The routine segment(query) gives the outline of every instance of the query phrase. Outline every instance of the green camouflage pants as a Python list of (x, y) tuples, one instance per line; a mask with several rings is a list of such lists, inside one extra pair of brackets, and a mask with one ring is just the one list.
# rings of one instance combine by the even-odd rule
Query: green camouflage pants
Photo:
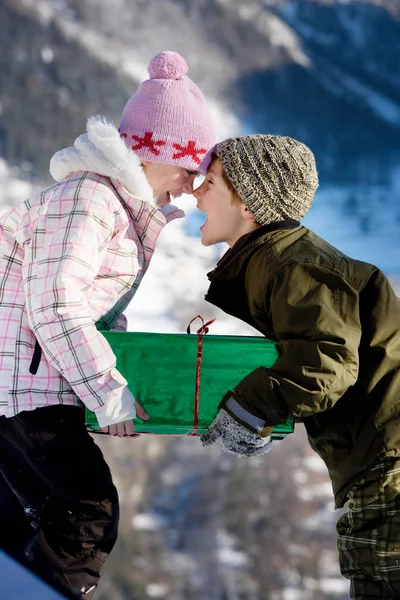
[(337, 525), (340, 566), (342, 574), (351, 581), (351, 598), (359, 600), (376, 599), (400, 599), (400, 458), (389, 457), (368, 468), (349, 494), (349, 511), (339, 519)]

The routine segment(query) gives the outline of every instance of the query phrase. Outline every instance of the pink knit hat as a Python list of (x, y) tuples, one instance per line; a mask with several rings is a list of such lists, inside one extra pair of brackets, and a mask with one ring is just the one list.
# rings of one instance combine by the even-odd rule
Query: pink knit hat
[(126, 105), (122, 114), (119, 131), (127, 146), (131, 149), (143, 160), (179, 166), (205, 174), (211, 159), (211, 151), (217, 142), (217, 137), (215, 127), (203, 95), (197, 86), (186, 76), (188, 66), (184, 58), (175, 52), (163, 51), (155, 56), (150, 62), (148, 68), (150, 79), (141, 83)]

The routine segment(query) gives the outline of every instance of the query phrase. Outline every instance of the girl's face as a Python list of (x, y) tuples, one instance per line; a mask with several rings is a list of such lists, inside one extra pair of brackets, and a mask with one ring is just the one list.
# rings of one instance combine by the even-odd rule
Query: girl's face
[(160, 163), (156, 163), (147, 161), (143, 161), (143, 168), (147, 179), (155, 194), (169, 197), (170, 194), (175, 197), (179, 197), (182, 193), (189, 194), (193, 194), (193, 185), (195, 177), (199, 174), (197, 171), (191, 171), (181, 167)]

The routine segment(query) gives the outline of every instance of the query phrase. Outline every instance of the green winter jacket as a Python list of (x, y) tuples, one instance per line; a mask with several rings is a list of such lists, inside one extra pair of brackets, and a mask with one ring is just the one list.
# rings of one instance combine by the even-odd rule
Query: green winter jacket
[[(248, 427), (250, 421), (241, 421), (240, 414), (252, 413), (262, 425), (262, 434), (269, 435), (273, 426), (292, 416), (304, 422), (311, 446), (327, 464), (338, 508), (344, 504), (348, 490), (363, 470), (373, 461), (385, 455), (400, 455), (400, 302), (383, 273), (375, 266), (349, 258), (330, 245), (311, 231), (295, 222), (265, 226), (242, 238), (225, 255), (209, 276), (211, 282), (206, 300), (255, 327), (266, 337), (277, 340), (280, 357), (272, 368), (260, 367), (239, 382), (232, 380), (233, 390), (227, 393), (220, 405)], [(232, 396), (240, 411), (232, 409)]]

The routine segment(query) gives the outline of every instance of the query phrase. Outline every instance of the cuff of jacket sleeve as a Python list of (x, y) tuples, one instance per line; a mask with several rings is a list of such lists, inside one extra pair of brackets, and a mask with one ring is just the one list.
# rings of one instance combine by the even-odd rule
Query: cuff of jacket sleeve
[(218, 407), (223, 409), (233, 418), (247, 429), (263, 437), (267, 437), (270, 436), (274, 426), (272, 425), (264, 419), (253, 414), (246, 408), (241, 405), (233, 395), (232, 392), (228, 392)]
[(105, 427), (136, 418), (135, 399), (134, 397), (127, 387), (124, 387), (121, 394), (111, 396), (104, 405), (94, 411), (99, 425), (101, 427)]
[(185, 212), (181, 209), (174, 205), (170, 204), (166, 204), (161, 207), (159, 207), (159, 210), (163, 215), (165, 217), (166, 223), (168, 223), (176, 219), (182, 218), (185, 217)]

